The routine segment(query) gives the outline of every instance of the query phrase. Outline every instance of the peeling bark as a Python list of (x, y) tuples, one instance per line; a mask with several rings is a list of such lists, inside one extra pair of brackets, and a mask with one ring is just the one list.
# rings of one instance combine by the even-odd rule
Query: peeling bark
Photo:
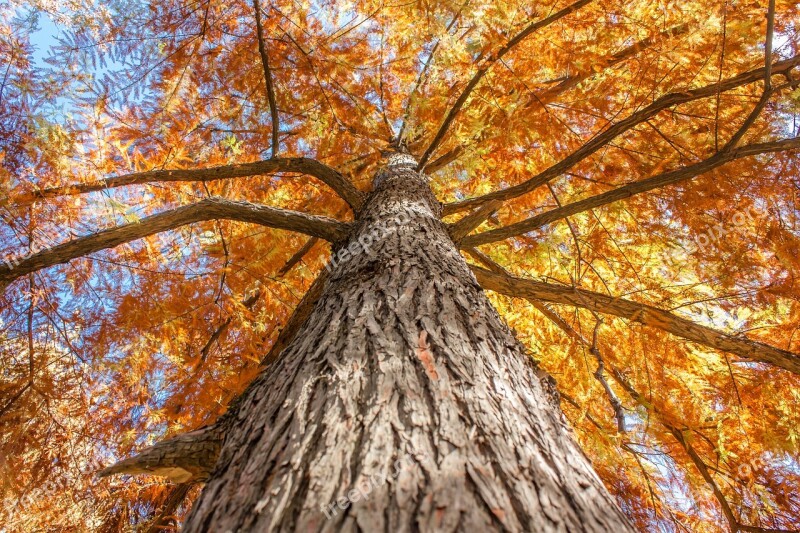
[(633, 531), (567, 429), (552, 381), (537, 368), (491, 306), (439, 218), (441, 209), (411, 157), (397, 154), (377, 176), (375, 189), (365, 202), (348, 239), (334, 246), (335, 263), (311, 314), (278, 359), (259, 376), (225, 418), (226, 436), (218, 462), (185, 525), (185, 531), (245, 532), (252, 531)]

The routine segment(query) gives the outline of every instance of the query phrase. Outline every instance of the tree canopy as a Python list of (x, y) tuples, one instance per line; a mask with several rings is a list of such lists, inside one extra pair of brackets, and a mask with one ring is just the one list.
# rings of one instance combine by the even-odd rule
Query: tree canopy
[(388, 149), (406, 149), (418, 159), (443, 207), (446, 222), (497, 308), (542, 368), (556, 380), (565, 414), (586, 454), (626, 514), (644, 531), (788, 531), (800, 528), (800, 150), (800, 7), (793, 0), (706, 0), (408, 1), (170, 0), (164, 1), (14, 0), (0, 7), (0, 383), (0, 521), (18, 530), (119, 530), (160, 520), (159, 512), (183, 513), (197, 487), (172, 487), (157, 477), (96, 479), (97, 470), (149, 444), (212, 423), (283, 346), (295, 327), (289, 319), (330, 260), (330, 245), (345, 233)]

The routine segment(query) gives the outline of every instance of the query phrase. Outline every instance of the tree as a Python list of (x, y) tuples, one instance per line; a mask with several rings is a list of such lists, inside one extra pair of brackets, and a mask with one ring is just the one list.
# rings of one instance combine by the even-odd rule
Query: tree
[[(77, 2), (4, 7), (0, 49), (7, 59), (0, 95), (3, 235), (0, 405), (4, 522), (19, 530), (171, 528), (180, 521), (186, 531), (357, 530), (791, 531), (800, 527), (800, 405), (798, 207), (799, 7), (792, 2), (557, 1), (542, 6), (511, 2), (323, 3), (178, 1), (99, 5)], [(30, 38), (39, 23), (58, 33), (45, 59)]]

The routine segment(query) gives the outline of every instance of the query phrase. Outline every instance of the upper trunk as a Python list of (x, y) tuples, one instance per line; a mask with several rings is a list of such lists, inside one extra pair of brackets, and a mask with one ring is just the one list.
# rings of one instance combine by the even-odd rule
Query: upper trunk
[(237, 404), (217, 466), (185, 525), (187, 531), (365, 530), (370, 531), (508, 530), (513, 531), (628, 531), (630, 527), (567, 430), (555, 393), (491, 306), (439, 219), (440, 206), (409, 156), (395, 155), (375, 179), (375, 189), (365, 202), (347, 242), (334, 249), (330, 278), (311, 316), (277, 362), (265, 370)]

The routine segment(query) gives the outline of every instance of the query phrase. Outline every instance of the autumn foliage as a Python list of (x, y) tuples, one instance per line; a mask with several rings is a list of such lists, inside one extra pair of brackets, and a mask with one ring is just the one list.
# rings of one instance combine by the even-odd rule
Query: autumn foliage
[[(383, 152), (400, 140), (423, 164), (450, 223), (484, 209), (460, 243), (469, 262), (498, 275), (576, 288), (655, 307), (743, 342), (764, 343), (787, 354), (780, 364), (695, 342), (649, 322), (576, 300), (575, 305), (491, 291), (492, 302), (562, 392), (562, 408), (586, 454), (626, 514), (643, 531), (795, 530), (800, 528), (800, 382), (800, 283), (800, 8), (794, 1), (694, 0), (495, 2), (469, 0), (268, 2), (201, 0), (141, 1), (40, 0), (0, 6), (0, 429), (0, 523), (10, 531), (69, 530), (119, 531), (152, 525), (175, 487), (156, 477), (94, 478), (96, 470), (153, 442), (212, 423), (255, 376), (293, 311), (331, 256), (327, 239), (237, 217), (210, 217), (23, 271), (27, 258), (104, 229), (141, 224), (147, 217), (215, 197), (350, 221), (352, 206), (369, 189)], [(201, 170), (274, 158), (309, 158), (232, 172), (172, 174), (146, 171)], [(199, 488), (193, 486), (174, 512), (183, 514)]]

